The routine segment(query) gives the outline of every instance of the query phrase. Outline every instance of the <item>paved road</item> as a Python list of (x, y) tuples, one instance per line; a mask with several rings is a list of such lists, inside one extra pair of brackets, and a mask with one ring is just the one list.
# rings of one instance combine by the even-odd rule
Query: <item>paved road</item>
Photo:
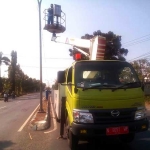
[[(0, 102), (0, 119), (1, 123), (0, 130), (0, 150), (70, 150), (67, 143), (67, 141), (68, 140), (59, 138), (59, 130), (60, 124), (56, 122), (55, 118), (53, 118), (53, 110), (51, 107), (51, 128), (47, 130), (41, 131), (34, 131), (30, 128), (29, 127), (29, 121), (26, 125), (19, 133), (18, 131), (27, 118), (28, 118), (35, 108), (39, 103), (39, 99), (38, 94), (32, 94), (34, 95), (30, 95), (8, 102), (9, 103)], [(112, 149), (119, 150), (150, 150), (150, 131), (145, 131), (147, 132), (140, 133), (136, 135), (135, 141), (130, 144), (126, 144), (121, 142), (117, 139), (111, 138), (103, 139), (93, 144), (86, 142), (80, 141), (79, 145), (78, 146), (78, 150), (108, 150)], [(150, 111), (147, 112), (149, 113), (147, 113), (150, 119)]]
[[(0, 101), (0, 150), (5, 148), (7, 147), (11, 147), (11, 145), (15, 144), (19, 141), (16, 140), (20, 133), (23, 129), (23, 126), (22, 126), (26, 120), (39, 104), (39, 94), (29, 94), (24, 96), (16, 98), (15, 100), (9, 99), (9, 101), (8, 102)], [(20, 128), (20, 132), (19, 130)]]
[[(59, 130), (60, 124), (56, 122), (55, 118), (53, 118), (52, 108), (51, 110), (51, 117), (52, 115), (51, 122), (51, 128), (45, 131), (40, 131), (40, 132), (28, 130), (27, 127), (24, 131), (26, 132), (26, 135), (29, 131), (32, 138), (32, 140), (27, 140), (24, 138), (22, 138), (20, 143), (19, 147), (23, 147), (24, 144), (26, 146), (21, 150), (29, 150), (27, 149), (34, 150), (70, 150), (67, 143), (67, 141), (68, 140), (59, 138)], [(134, 142), (127, 144), (121, 142), (116, 138), (104, 138), (94, 143), (89, 143), (85, 141), (80, 141), (77, 150), (109, 150), (113, 149), (118, 150), (150, 150), (150, 131), (145, 131), (147, 132), (139, 133), (137, 134)], [(27, 142), (23, 144), (23, 141), (25, 141)]]

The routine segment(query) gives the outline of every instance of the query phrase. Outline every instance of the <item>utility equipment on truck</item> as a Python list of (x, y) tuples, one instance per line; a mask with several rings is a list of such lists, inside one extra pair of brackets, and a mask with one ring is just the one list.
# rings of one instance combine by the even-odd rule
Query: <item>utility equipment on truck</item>
[[(70, 147), (72, 150), (76, 148), (79, 140), (82, 139), (90, 139), (94, 137), (97, 138), (104, 136), (117, 136), (124, 142), (130, 142), (134, 139), (135, 133), (144, 131), (148, 130), (149, 125), (149, 121), (146, 117), (146, 113), (144, 101), (144, 94), (141, 87), (141, 83), (134, 69), (131, 64), (125, 61), (115, 60), (104, 60), (103, 57), (105, 52), (104, 48), (105, 48), (104, 42), (100, 43), (102, 41), (103, 37), (98, 37), (98, 36), (91, 40), (90, 39), (89, 54), (89, 60), (82, 60), (82, 58), (78, 56), (78, 52), (74, 54), (75, 61), (70, 67), (63, 71), (59, 71), (57, 80), (59, 84), (64, 87), (63, 102), (62, 100), (63, 105), (61, 113), (66, 115), (61, 115), (63, 121), (61, 123), (65, 123), (65, 129), (69, 143)], [(101, 52), (100, 58), (97, 57), (99, 53), (98, 53), (100, 48)], [(97, 40), (96, 44), (92, 42), (95, 41)]]

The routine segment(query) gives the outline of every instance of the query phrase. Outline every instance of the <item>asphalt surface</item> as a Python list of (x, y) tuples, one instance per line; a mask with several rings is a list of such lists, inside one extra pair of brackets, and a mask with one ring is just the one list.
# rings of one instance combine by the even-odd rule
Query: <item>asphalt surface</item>
[[(31, 114), (36, 107), (39, 103), (39, 94), (31, 94), (14, 100), (7, 103), (4, 103), (2, 100), (0, 103), (0, 118), (1, 122), (0, 135), (0, 150), (70, 150), (66, 139), (59, 138), (60, 132), (59, 127), (60, 129), (60, 125), (56, 120), (54, 116), (54, 113), (52, 108), (50, 109), (51, 115), (51, 125), (49, 129), (48, 130), (40, 131), (36, 131), (32, 130), (29, 126), (30, 125), (30, 121), (29, 120), (25, 126), (24, 126), (20, 132), (18, 132), (18, 131), (22, 125)], [(150, 150), (150, 131), (147, 131), (142, 133), (138, 133), (135, 138), (134, 142), (133, 142), (129, 144), (123, 143), (116, 138), (112, 138), (110, 137), (99, 139), (99, 141), (95, 141), (95, 143), (89, 143), (86, 141), (80, 141), (77, 150), (109, 150), (113, 149), (118, 150)], [(148, 109), (147, 114), (150, 119), (150, 110), (149, 111)]]
[(17, 139), (21, 131), (22, 133), (24, 126), (23, 125), (27, 119), (36, 107), (38, 106), (39, 102), (39, 94), (31, 94), (33, 95), (28, 95), (14, 99), (9, 99), (9, 101), (8, 102), (0, 101), (0, 150), (2, 149), (2, 150), (6, 147), (8, 147), (14, 145), (18, 142)]

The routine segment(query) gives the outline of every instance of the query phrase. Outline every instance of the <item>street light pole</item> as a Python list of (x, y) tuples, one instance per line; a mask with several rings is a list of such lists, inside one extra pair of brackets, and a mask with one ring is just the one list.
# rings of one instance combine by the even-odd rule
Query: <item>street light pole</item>
[(42, 99), (42, 44), (41, 29), (41, 6), (42, 0), (36, 0), (38, 1), (39, 15), (39, 36), (40, 50), (40, 107), (39, 112), (43, 112)]

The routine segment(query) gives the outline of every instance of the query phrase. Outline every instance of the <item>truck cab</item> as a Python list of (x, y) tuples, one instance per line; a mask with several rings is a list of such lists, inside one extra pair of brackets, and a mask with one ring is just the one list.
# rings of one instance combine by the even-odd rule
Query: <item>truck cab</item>
[(145, 107), (144, 102), (144, 93), (141, 87), (141, 83), (134, 69), (131, 64), (125, 61), (113, 60), (83, 60), (79, 61), (75, 61), (69, 68), (64, 71), (58, 72), (58, 83), (64, 87), (65, 94), (65, 128), (70, 147), (73, 150), (77, 146), (79, 139), (89, 139), (94, 137), (97, 138), (105, 136), (118, 136), (122, 141), (126, 142), (130, 142), (134, 139), (135, 133), (144, 131), (148, 130), (149, 123), (146, 117)]

